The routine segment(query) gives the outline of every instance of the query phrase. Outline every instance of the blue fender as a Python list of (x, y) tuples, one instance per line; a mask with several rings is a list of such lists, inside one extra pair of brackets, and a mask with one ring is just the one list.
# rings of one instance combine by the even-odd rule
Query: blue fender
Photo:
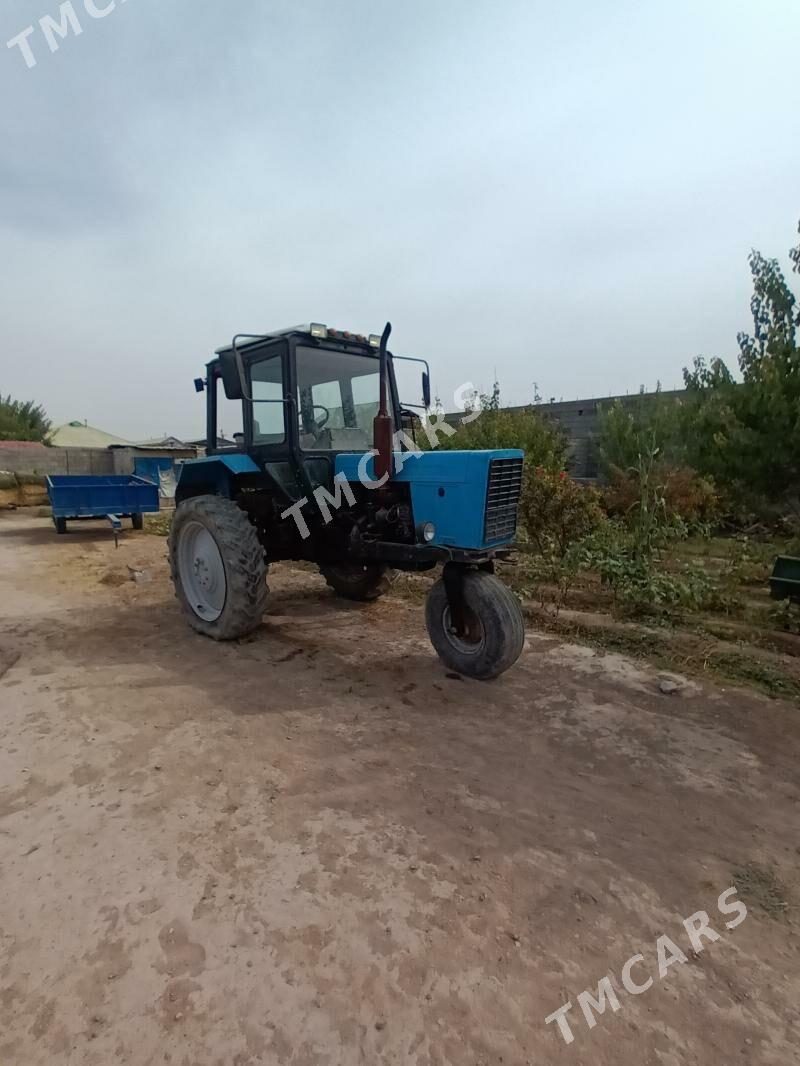
[(232, 498), (232, 481), (238, 474), (261, 473), (260, 469), (250, 457), (244, 454), (230, 454), (187, 460), (181, 465), (177, 481), (175, 500), (177, 504), (190, 497), (208, 494)]

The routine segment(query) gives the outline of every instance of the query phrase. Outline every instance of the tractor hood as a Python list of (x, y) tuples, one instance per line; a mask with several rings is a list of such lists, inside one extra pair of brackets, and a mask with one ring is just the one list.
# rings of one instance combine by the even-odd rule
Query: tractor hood
[[(467, 549), (482, 549), (510, 543), (515, 537), (518, 505), (521, 488), (524, 452), (513, 449), (465, 451), (394, 452), (394, 482), (409, 484), (415, 526), (419, 528), (427, 522), (435, 526), (434, 544)], [(359, 482), (363, 472), (369, 480), (374, 477), (372, 457), (365, 459), (363, 453), (341, 453), (336, 456), (335, 474), (344, 476), (348, 482)]]

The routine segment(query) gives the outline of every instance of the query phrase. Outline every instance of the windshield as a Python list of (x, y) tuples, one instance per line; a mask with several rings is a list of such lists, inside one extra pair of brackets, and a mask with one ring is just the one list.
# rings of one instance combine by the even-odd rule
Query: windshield
[(300, 346), (296, 351), (299, 429), (300, 447), (307, 451), (327, 450), (366, 451), (373, 446), (373, 421), (379, 409), (379, 361), (377, 356), (361, 355)]

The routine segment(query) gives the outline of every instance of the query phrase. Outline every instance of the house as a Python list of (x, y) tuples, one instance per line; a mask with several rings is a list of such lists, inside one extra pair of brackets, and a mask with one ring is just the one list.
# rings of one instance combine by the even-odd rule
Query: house
[(85, 448), (92, 449), (119, 446), (128, 447), (133, 446), (132, 442), (91, 426), (81, 421), (72, 421), (51, 431), (48, 437), (48, 444), (53, 447), (64, 448)]

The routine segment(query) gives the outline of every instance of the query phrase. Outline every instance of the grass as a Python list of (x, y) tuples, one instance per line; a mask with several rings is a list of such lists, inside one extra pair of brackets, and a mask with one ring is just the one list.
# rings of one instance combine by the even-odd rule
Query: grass
[(733, 881), (739, 896), (747, 906), (760, 911), (773, 919), (786, 919), (789, 910), (788, 893), (774, 871), (751, 861), (733, 871)]
[(774, 698), (784, 698), (800, 702), (800, 681), (779, 665), (754, 658), (751, 653), (721, 652), (713, 656), (712, 669), (720, 676), (739, 684), (752, 685)]
[(800, 703), (800, 678), (778, 654), (768, 652), (765, 658), (757, 657), (755, 646), (744, 642), (732, 642), (730, 637), (717, 637), (701, 627), (685, 627), (679, 624), (644, 624), (632, 621), (620, 621), (611, 617), (593, 612), (590, 619), (580, 617), (580, 612), (566, 611), (557, 615), (545, 609), (529, 606), (525, 614), (538, 628), (564, 638), (596, 649), (650, 662), (660, 669), (713, 679), (719, 682), (754, 688), (770, 697), (790, 700)]
[(152, 515), (146, 515), (144, 519), (144, 531), (149, 534), (166, 537), (169, 533), (174, 512), (170, 511)]

